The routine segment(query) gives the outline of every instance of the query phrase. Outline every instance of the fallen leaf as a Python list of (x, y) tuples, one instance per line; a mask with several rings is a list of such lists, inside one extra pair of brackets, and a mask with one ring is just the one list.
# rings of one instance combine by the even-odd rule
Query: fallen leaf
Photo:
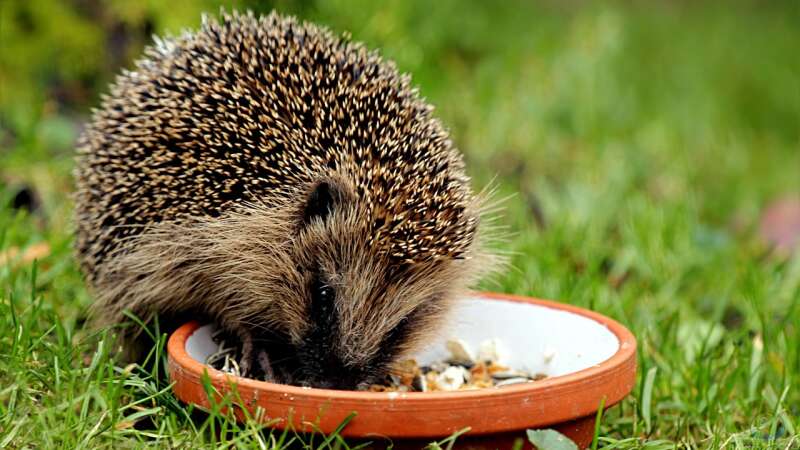
[(544, 429), (542, 430), (527, 430), (527, 436), (530, 442), (537, 447), (538, 450), (578, 450), (577, 445), (567, 437), (557, 431), (550, 429)]
[(28, 247), (23, 251), (21, 253), (19, 247), (10, 247), (0, 253), (0, 266), (6, 265), (12, 262), (19, 264), (26, 264), (36, 260), (40, 260), (50, 255), (51, 249), (48, 243), (44, 242), (39, 242)]
[(121, 421), (116, 424), (114, 428), (117, 430), (122, 430), (130, 428), (134, 426), (136, 422), (134, 421)]
[(778, 254), (788, 254), (796, 250), (800, 245), (800, 196), (796, 197), (788, 197), (777, 200), (771, 203), (766, 209), (762, 215), (760, 226), (760, 233), (762, 238), (771, 245)]

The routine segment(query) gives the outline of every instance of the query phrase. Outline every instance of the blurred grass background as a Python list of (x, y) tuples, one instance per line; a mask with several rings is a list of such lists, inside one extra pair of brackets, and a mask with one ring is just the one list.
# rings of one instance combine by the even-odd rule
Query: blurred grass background
[[(510, 228), (503, 248), (514, 253), (512, 269), (483, 287), (559, 300), (595, 309), (627, 324), (640, 340), (640, 382), (634, 396), (607, 414), (601, 432), (604, 447), (715, 448), (725, 446), (798, 448), (800, 424), (800, 257), (775, 257), (757, 233), (760, 213), (772, 198), (800, 194), (800, 4), (796, 1), (545, 2), (308, 0), (293, 2), (225, 1), (226, 6), (265, 12), (275, 8), (347, 32), (396, 61), (434, 105), (465, 155), (477, 189), (493, 180), (506, 201), (501, 221)], [(240, 431), (237, 437), (195, 426), (158, 380), (116, 369), (106, 340), (82, 327), (90, 301), (71, 256), (71, 169), (74, 142), (91, 109), (120, 68), (129, 67), (153, 34), (176, 33), (199, 25), (201, 11), (216, 14), (222, 1), (0, 0), (0, 356), (0, 446), (133, 447), (157, 442), (198, 447), (231, 439), (230, 446), (258, 446), (259, 434)]]

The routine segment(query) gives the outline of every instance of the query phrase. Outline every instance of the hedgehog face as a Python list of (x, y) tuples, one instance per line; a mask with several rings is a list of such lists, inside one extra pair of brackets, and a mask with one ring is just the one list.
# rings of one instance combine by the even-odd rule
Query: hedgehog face
[(297, 233), (291, 244), (295, 264), (285, 279), (297, 281), (298, 285), (282, 291), (295, 293), (296, 297), (284, 302), (303, 305), (302, 319), (299, 314), (279, 337), (262, 338), (277, 381), (326, 388), (351, 389), (379, 382), (387, 373), (391, 364), (413, 349), (443, 317), (457, 286), (463, 285), (465, 275), (470, 273), (468, 259), (432, 259), (428, 261), (402, 264), (391, 258), (380, 257), (378, 252), (355, 224), (365, 222), (359, 219), (364, 209), (346, 185), (326, 179), (316, 184), (305, 198)]

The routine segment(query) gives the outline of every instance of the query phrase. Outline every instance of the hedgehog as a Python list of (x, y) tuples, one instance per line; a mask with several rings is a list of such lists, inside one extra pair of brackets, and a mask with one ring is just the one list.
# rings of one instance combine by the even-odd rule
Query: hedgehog
[[(396, 66), (346, 35), (337, 35), (326, 28), (275, 13), (264, 16), (222, 11), (216, 19), (204, 16), (199, 30), (156, 40), (132, 69), (119, 74), (79, 138), (76, 169), (76, 255), (94, 300), (92, 311), (97, 323), (112, 326), (126, 324), (132, 315), (147, 324), (157, 321), (172, 329), (188, 318), (210, 320), (241, 341), (241, 372), (261, 375), (271, 381), (324, 388), (355, 389), (380, 380), (396, 361), (418, 348), (444, 322), (453, 303), (498, 260), (485, 247), (486, 194), (472, 191), (463, 158), (429, 105)], [(122, 345), (134, 360), (154, 344), (142, 344), (141, 332), (120, 326)]]

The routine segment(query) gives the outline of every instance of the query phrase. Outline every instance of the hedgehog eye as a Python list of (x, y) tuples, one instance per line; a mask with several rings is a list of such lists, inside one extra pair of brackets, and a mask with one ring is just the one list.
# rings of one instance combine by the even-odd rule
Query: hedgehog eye
[(315, 276), (311, 286), (312, 304), (312, 308), (318, 312), (329, 312), (330, 308), (333, 304), (335, 300), (335, 291), (333, 287), (323, 282), (319, 276)]
[(317, 299), (321, 304), (327, 305), (334, 301), (334, 291), (332, 287), (324, 284), (318, 287), (317, 294)]

